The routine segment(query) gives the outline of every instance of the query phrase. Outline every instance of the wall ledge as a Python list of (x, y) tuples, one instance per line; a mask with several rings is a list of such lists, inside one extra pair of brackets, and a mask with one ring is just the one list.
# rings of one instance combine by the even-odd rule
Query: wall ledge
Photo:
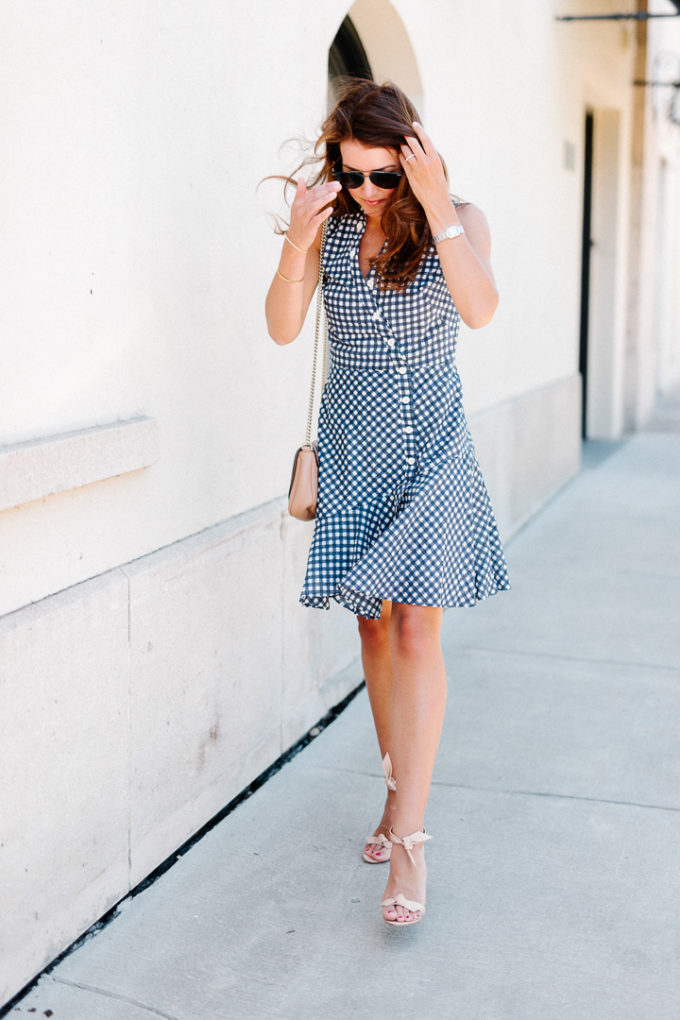
[(0, 447), (0, 511), (19, 506), (28, 502), (147, 467), (157, 461), (159, 452), (158, 423), (154, 418), (140, 416), (129, 420), (100, 425)]

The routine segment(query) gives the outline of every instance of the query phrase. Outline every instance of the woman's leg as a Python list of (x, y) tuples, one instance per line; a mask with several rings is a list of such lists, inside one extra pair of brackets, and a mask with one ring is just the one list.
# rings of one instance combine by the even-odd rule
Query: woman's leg
[(357, 616), (357, 620), (361, 641), (361, 657), (368, 694), (377, 734), (381, 758), (391, 750), (391, 711), (392, 689), (392, 668), (389, 638), (389, 626), (391, 614), (391, 602), (385, 599), (382, 604), (382, 616), (378, 619)]
[[(418, 606), (395, 602), (392, 606), (389, 634), (393, 674), (391, 720), (392, 756), (397, 787), (396, 802), (392, 825), (394, 833), (401, 837), (422, 829), (433, 769), (442, 729), (446, 699), (446, 675), (441, 644), (441, 624), (443, 612), (441, 607)], [(415, 869), (404, 848), (395, 843), (392, 849), (389, 878), (385, 892), (385, 899), (401, 892), (408, 899), (425, 903), (425, 865), (423, 844), (416, 844), (412, 851), (416, 864)], [(384, 908), (387, 920), (406, 919), (414, 915), (403, 907)]]
[[(389, 638), (389, 626), (391, 611), (391, 602), (385, 599), (382, 604), (382, 613), (379, 619), (358, 616), (357, 619), (361, 642), (361, 656), (365, 679), (382, 759), (387, 752), (391, 755), (391, 712), (392, 690), (392, 668)], [(374, 834), (382, 833), (387, 836), (393, 817), (395, 794), (388, 790), (383, 816)], [(386, 859), (388, 852), (380, 843), (366, 845), (366, 851), (376, 860)]]

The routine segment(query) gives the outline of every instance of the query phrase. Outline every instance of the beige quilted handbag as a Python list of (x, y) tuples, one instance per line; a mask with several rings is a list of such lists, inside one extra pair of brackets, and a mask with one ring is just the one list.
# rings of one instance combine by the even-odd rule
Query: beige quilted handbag
[[(322, 312), (323, 253), (327, 229), (327, 219), (323, 224), (320, 243), (319, 274), (317, 289), (316, 318), (312, 374), (305, 440), (295, 452), (288, 495), (288, 510), (291, 516), (301, 520), (310, 520), (315, 517), (317, 504), (319, 459), (318, 448), (318, 440), (311, 439), (318, 350)], [(322, 385), (326, 375), (327, 337), (327, 324), (324, 328)]]

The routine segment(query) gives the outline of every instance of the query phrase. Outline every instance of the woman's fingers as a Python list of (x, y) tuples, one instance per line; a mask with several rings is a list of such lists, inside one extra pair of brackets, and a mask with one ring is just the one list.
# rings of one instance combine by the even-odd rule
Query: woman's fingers
[[(341, 186), (337, 181), (328, 182), (308, 188), (303, 180), (298, 178), (295, 197), (292, 204), (291, 213), (291, 226), (293, 227), (296, 243), (307, 246), (312, 243), (320, 224), (333, 213), (333, 203)], [(298, 243), (297, 237), (302, 238)]]
[(401, 147), (401, 151), (404, 157), (408, 160), (409, 155), (414, 154), (416, 159), (422, 158), (426, 162), (437, 155), (435, 148), (431, 140), (420, 123), (413, 121), (413, 127), (415, 134), (414, 136), (408, 136), (405, 143)]
[(340, 183), (334, 181), (317, 186), (309, 191), (310, 201), (317, 207), (321, 206), (329, 202), (334, 200), (341, 189)]
[(410, 168), (410, 163), (414, 163), (414, 159), (409, 161), (407, 153), (406, 155), (403, 151), (399, 153), (399, 158), (402, 168), (406, 174), (408, 180), (410, 181), (411, 177), (410, 176), (411, 171)]
[(323, 222), (331, 216), (333, 212), (333, 206), (328, 206), (321, 211), (314, 219), (312, 222), (317, 229)]
[(320, 209), (313, 217), (311, 222), (316, 224), (317, 226), (330, 215), (333, 211), (333, 204), (327, 204)]
[(333, 204), (338, 193), (339, 187), (328, 185), (321, 185), (317, 188), (311, 189), (308, 193), (308, 200), (305, 205), (303, 215), (309, 218), (309, 222), (318, 225), (332, 213), (333, 209)]
[(417, 158), (417, 153), (411, 148), (405, 144), (401, 146), (401, 156), (405, 162), (411, 161), (410, 158), (412, 157)]
[(293, 204), (312, 215), (329, 202), (334, 200), (341, 187), (339, 182), (331, 182), (319, 185), (312, 188), (307, 188), (304, 182), (301, 188), (299, 180)]
[(407, 138), (406, 142), (401, 147), (401, 152), (407, 159), (409, 155), (415, 155), (417, 159), (419, 154), (422, 155), (423, 151), (416, 137), (412, 138)]
[(432, 199), (436, 198), (446, 186), (446, 182), (442, 162), (431, 141), (420, 124), (414, 121), (413, 128), (418, 137), (407, 136), (404, 143), (400, 146), (399, 159), (410, 186), (417, 200), (424, 206)]
[(436, 151), (431, 140), (420, 123), (414, 120), (413, 126), (423, 150), (426, 155), (430, 157), (436, 155)]

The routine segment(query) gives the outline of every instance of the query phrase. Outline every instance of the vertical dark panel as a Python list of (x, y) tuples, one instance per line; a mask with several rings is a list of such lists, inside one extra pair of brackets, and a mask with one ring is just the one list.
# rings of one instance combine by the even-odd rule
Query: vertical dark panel
[(580, 331), (579, 369), (582, 379), (582, 436), (587, 439), (587, 393), (588, 371), (588, 334), (590, 283), (590, 255), (593, 242), (591, 235), (592, 209), (593, 143), (594, 116), (591, 112), (587, 112), (585, 120), (583, 215)]
[(368, 58), (360, 37), (351, 19), (346, 15), (331, 45), (329, 52), (328, 71), (329, 81), (332, 85), (334, 79), (347, 75), (372, 79), (372, 72)]

